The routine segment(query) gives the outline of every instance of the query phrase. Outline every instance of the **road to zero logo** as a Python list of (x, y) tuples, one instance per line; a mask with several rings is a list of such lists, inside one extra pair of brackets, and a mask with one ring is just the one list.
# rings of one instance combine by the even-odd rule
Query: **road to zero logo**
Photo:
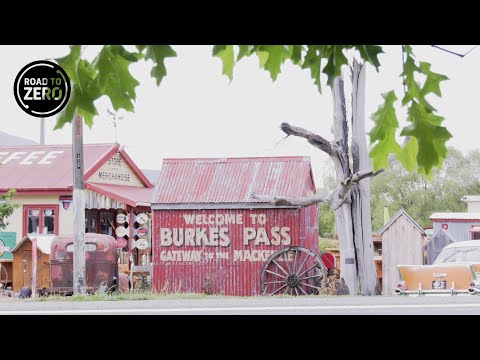
[(58, 65), (49, 61), (35, 61), (22, 68), (15, 79), (14, 88), (14, 92), (15, 98), (19, 106), (27, 113), (36, 117), (48, 117), (56, 114), (62, 110), (68, 102), (71, 91), (70, 79), (64, 70)]

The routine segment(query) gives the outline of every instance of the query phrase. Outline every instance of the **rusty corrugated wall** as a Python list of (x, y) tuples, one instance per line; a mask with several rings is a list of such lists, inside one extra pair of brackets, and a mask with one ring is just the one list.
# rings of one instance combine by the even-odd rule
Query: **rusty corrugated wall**
[(318, 207), (314, 205), (304, 209), (221, 209), (199, 210), (154, 210), (154, 269), (153, 280), (156, 291), (208, 293), (240, 296), (261, 295), (260, 274), (265, 261), (274, 252), (289, 245), (300, 245), (318, 253)]

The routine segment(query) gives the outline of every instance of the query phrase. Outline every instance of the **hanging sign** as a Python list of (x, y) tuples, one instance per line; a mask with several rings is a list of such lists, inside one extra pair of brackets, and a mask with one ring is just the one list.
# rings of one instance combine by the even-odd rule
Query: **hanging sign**
[(128, 219), (127, 215), (121, 213), (116, 216), (116, 219), (117, 223), (121, 223), (122, 224), (128, 221), (127, 219)]
[(136, 231), (137, 236), (139, 236), (141, 238), (145, 237), (147, 233), (147, 228), (145, 227), (139, 227)]
[(140, 249), (141, 250), (147, 249), (149, 244), (148, 245), (148, 241), (145, 239), (140, 239), (136, 241), (136, 248)]
[(13, 260), (13, 255), (10, 251), (15, 247), (16, 243), (16, 232), (0, 232), (0, 260)]
[(126, 235), (126, 231), (125, 227), (121, 226), (120, 226), (115, 229), (115, 234), (116, 232), (117, 237), (124, 237)]
[(136, 222), (140, 224), (141, 225), (146, 224), (148, 220), (148, 215), (144, 213), (141, 213), (136, 216)]

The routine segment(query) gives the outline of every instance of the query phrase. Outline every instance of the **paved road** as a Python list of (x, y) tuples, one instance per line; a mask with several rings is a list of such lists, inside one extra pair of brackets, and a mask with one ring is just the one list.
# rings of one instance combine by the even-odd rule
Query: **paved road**
[(29, 314), (74, 314), (78, 315), (91, 314), (124, 314), (128, 315), (141, 314), (175, 315), (182, 314), (208, 315), (215, 314), (221, 315), (230, 314), (240, 315), (249, 314), (291, 314), (300, 315), (317, 314), (322, 315), (349, 314), (362, 315), (405, 314), (458, 314), (463, 315), (480, 314), (480, 296), (434, 297), (417, 297), (413, 298), (397, 297), (360, 297), (346, 296), (344, 297), (309, 297), (287, 298), (270, 298), (258, 297), (254, 298), (182, 300), (119, 301), (91, 302), (36, 302), (29, 300), (18, 300), (0, 301), (0, 315)]

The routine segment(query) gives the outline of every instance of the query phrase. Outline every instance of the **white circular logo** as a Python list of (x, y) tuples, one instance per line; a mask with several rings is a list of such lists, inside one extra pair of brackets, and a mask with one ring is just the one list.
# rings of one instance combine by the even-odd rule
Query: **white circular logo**
[(144, 213), (141, 213), (136, 216), (136, 222), (142, 225), (146, 223), (147, 223), (148, 219), (148, 215)]
[(121, 223), (122, 224), (127, 221), (129, 221), (126, 219), (128, 219), (126, 215), (124, 214), (118, 214), (116, 217), (116, 219), (117, 223)]
[(125, 227), (121, 226), (120, 226), (115, 229), (115, 234), (116, 232), (117, 237), (124, 237), (126, 235), (126, 231)]
[(149, 245), (147, 240), (145, 239), (141, 239), (137, 240), (135, 245), (138, 249), (143, 250), (147, 248), (148, 246)]

